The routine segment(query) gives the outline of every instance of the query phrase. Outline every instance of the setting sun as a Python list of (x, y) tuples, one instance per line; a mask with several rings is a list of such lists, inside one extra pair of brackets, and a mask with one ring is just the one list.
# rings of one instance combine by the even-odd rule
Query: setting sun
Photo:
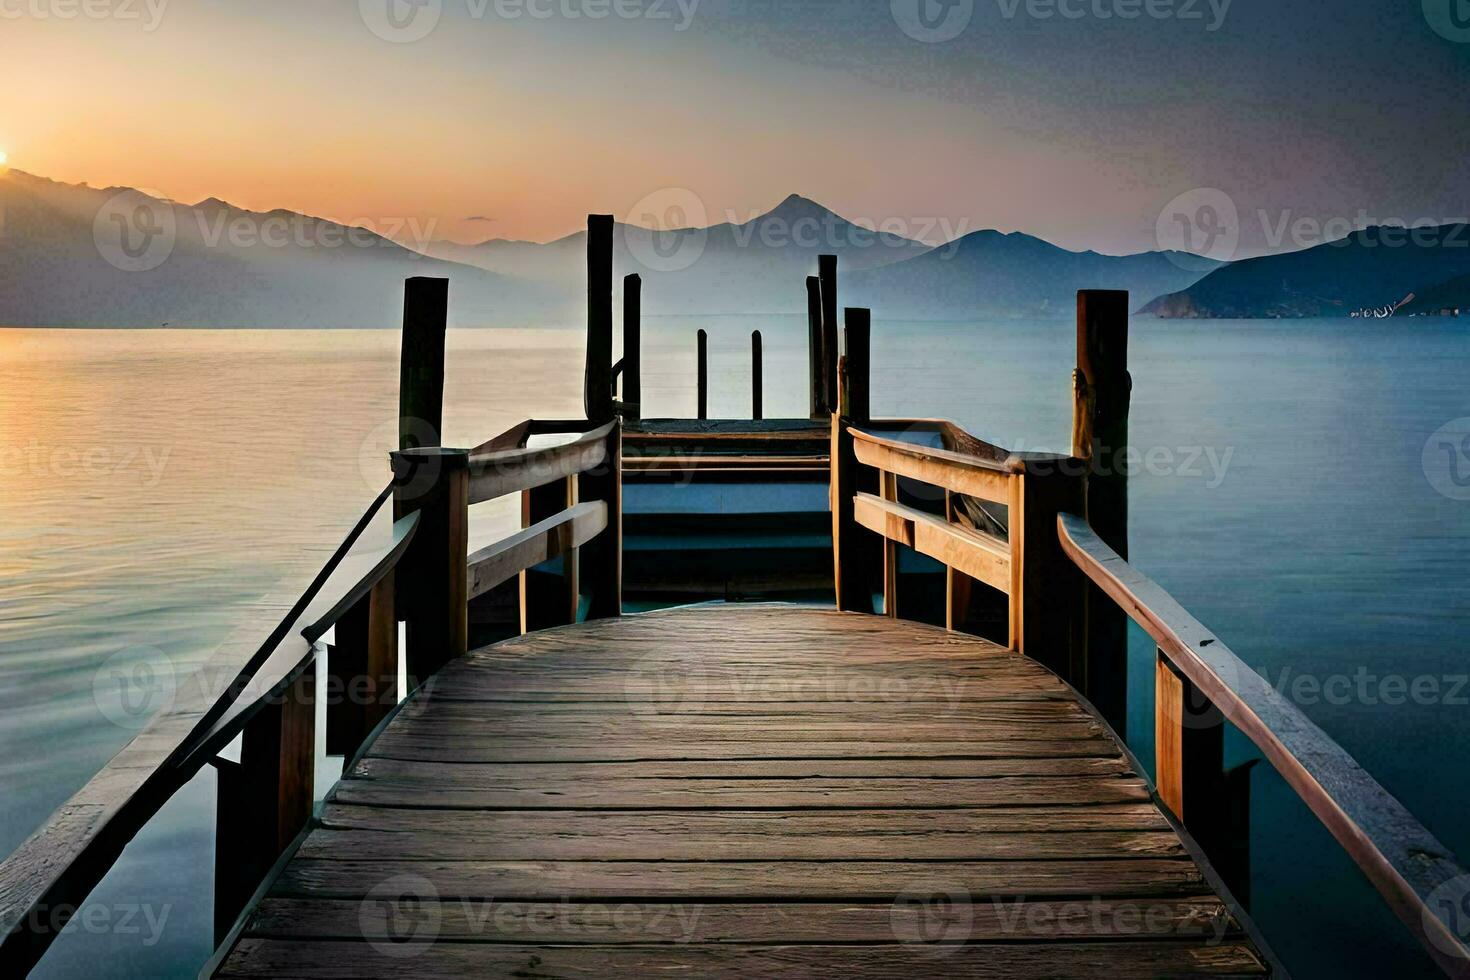
[(6, 166), (8, 162), (8, 154), (1, 150), (0, 151), (0, 167)]

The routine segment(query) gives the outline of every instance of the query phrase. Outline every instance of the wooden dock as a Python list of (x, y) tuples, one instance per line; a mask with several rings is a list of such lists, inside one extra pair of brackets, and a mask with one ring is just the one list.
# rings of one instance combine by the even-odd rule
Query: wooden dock
[(918, 624), (794, 606), (714, 604), (549, 630), (479, 651), (450, 666), (405, 704), (327, 801), (321, 819), (255, 910), (219, 976), (816, 977), (1078, 977), (1101, 965), (1125, 977), (1264, 974), (1267, 966), (1110, 734), (1063, 683), (1034, 662), (993, 643)]
[[(838, 311), (836, 258), (823, 256), (807, 282), (810, 418), (764, 419), (760, 336), (753, 337), (751, 418), (708, 420), (707, 338), (697, 337), (699, 419), (644, 419), (638, 276), (623, 280), (623, 357), (613, 362), (613, 219), (594, 215), (589, 226), (585, 420), (528, 420), (471, 449), (441, 445), (448, 281), (412, 278), (406, 285), (397, 450), (384, 467), (384, 485), (323, 567), (244, 611), (240, 625), (127, 747), (0, 866), (0, 976), (27, 975), (57, 938), (57, 909), (77, 909), (162, 806), (208, 766), (215, 772), (214, 951), (202, 977), (817, 978), (1261, 976), (1284, 972), (1249, 917), (1250, 766), (1225, 768), (1226, 726), (1250, 741), (1353, 861), (1426, 955), (1449, 976), (1470, 979), (1470, 875), (1427, 829), (1302, 712), (1127, 560), (1129, 502), (1117, 459), (1128, 447), (1127, 294), (1080, 293), (1071, 452), (1011, 453), (940, 419), (873, 417), (868, 310)], [(1127, 751), (1129, 619), (1155, 643), (1152, 770)], [(346, 768), (324, 801), (315, 798), (318, 733)], [(519, 499), (522, 528), (507, 536), (474, 508), (500, 498)]]

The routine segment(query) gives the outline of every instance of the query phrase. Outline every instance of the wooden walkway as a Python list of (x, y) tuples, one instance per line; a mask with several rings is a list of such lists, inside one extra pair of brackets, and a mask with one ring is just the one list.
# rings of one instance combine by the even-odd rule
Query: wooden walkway
[(271, 886), (218, 975), (284, 977), (467, 976), (520, 977), (941, 977), (1263, 975), (1266, 963), (1220, 900), (1112, 738), (1066, 687), (1038, 664), (983, 640), (908, 622), (803, 607), (713, 604), (545, 631), (482, 650), (446, 667), (386, 728), (327, 802), (322, 820)]

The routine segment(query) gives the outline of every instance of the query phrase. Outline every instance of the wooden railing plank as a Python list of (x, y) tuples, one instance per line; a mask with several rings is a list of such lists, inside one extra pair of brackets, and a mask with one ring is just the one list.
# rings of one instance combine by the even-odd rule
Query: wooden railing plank
[(1470, 949), (1454, 927), (1460, 910), (1452, 904), (1440, 907), (1430, 899), (1437, 889), (1468, 874), (1451, 852), (1414, 818), (1410, 812), (1304, 713), (1236, 655), (1162, 588), (1118, 556), (1081, 517), (1063, 514), (1057, 519), (1061, 546), (1082, 571), (1152, 637), (1173, 666), (1223, 713), (1224, 717), (1254, 743), (1376, 887), (1390, 907), (1449, 975), (1462, 977), (1470, 964)]
[(605, 529), (608, 523), (608, 510), (605, 501), (592, 501), (576, 505), (469, 556), (469, 597), (473, 599), (510, 580), (523, 571), (567, 553), (571, 549), (581, 547)]
[(910, 547), (1002, 592), (1008, 592), (1011, 586), (1011, 555), (1007, 543), (982, 533), (949, 523), (941, 518), (868, 494), (858, 493), (854, 502), (855, 517), (859, 524), (893, 542)]
[(608, 437), (617, 423), (611, 422), (586, 433), (576, 440), (562, 445), (536, 449), (516, 449), (472, 452), (469, 457), (470, 481), (470, 504), (476, 504), (571, 477), (601, 465), (606, 459)]
[(1009, 503), (1010, 480), (1021, 471), (1011, 465), (947, 450), (918, 446), (881, 438), (850, 426), (854, 452), (858, 462), (877, 469), (992, 502), (1003, 504)]

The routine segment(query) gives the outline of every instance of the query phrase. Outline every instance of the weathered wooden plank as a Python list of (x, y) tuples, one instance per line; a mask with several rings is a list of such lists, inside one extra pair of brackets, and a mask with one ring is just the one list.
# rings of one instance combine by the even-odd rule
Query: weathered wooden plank
[(579, 504), (468, 556), (469, 584), (469, 598), (473, 599), (512, 579), (525, 570), (566, 554), (591, 540), (608, 526), (607, 504), (601, 500)]
[(602, 464), (606, 458), (607, 437), (617, 423), (610, 422), (584, 434), (574, 441), (552, 447), (477, 451), (469, 455), (470, 487), (470, 503), (475, 504), (536, 487), (573, 476)]
[(945, 489), (1001, 504), (1009, 503), (1009, 482), (1022, 470), (1021, 466), (943, 449), (925, 447), (882, 438), (852, 426), (847, 427), (853, 438), (853, 451), (858, 461), (862, 464)]
[(869, 494), (858, 493), (855, 500), (855, 513), (858, 523), (894, 542), (905, 545), (1000, 591), (1008, 592), (1011, 586), (1011, 556), (1008, 544), (989, 535), (957, 525), (890, 500), (881, 499)]
[[(710, 777), (738, 779), (821, 778), (875, 779), (880, 778), (980, 779), (1001, 776), (1082, 776), (1133, 775), (1130, 764), (1115, 752), (1107, 757), (1020, 758), (874, 758), (647, 761), (595, 763), (524, 763), (514, 766), (514, 773), (527, 780), (579, 777), (587, 780)], [(437, 764), (370, 758), (359, 761), (348, 774), (348, 778), (389, 779), (433, 773)], [(472, 775), (479, 771), (507, 771), (501, 767), (454, 763), (452, 769)]]
[(889, 741), (711, 741), (681, 745), (668, 738), (625, 739), (612, 743), (605, 739), (575, 742), (559, 738), (509, 740), (503, 737), (455, 738), (452, 733), (406, 734), (389, 729), (376, 740), (368, 753), (370, 757), (409, 760), (479, 763), (659, 760), (901, 758), (1039, 758), (1115, 756), (1117, 745), (1102, 737), (1083, 740), (1037, 737), (1032, 739), (976, 740), (935, 743), (909, 739), (896, 732)]
[[(577, 861), (740, 860), (1019, 860), (1183, 856), (1185, 851), (1173, 831), (1001, 832), (989, 830), (982, 811), (897, 811), (787, 812), (753, 811), (614, 813), (559, 812), (533, 815), (476, 811), (392, 811), (388, 813), (421, 817), (416, 826), (405, 820), (395, 829), (338, 829), (329, 824), (313, 833), (298, 853), (303, 859), (344, 860), (379, 853), (405, 860)], [(353, 807), (345, 809), (373, 811), (376, 807)]]
[(996, 777), (985, 779), (816, 779), (770, 780), (686, 777), (677, 779), (593, 780), (582, 778), (524, 780), (513, 773), (448, 773), (440, 768), (433, 779), (351, 779), (340, 783), (333, 799), (341, 802), (401, 807), (495, 809), (576, 808), (655, 809), (724, 807), (781, 809), (811, 807), (871, 808), (992, 807), (1057, 803), (1073, 805), (1148, 801), (1149, 789), (1137, 777)]
[(295, 859), (283, 870), (272, 894), (301, 897), (363, 898), (386, 879), (402, 875), (417, 875), (441, 898), (562, 899), (594, 900), (637, 896), (649, 900), (683, 899), (734, 900), (778, 899), (888, 901), (922, 885), (945, 881), (955, 890), (971, 894), (1020, 897), (1093, 895), (1100, 897), (1197, 894), (1208, 887), (1198, 869), (1187, 859), (1141, 857), (1124, 859), (967, 862), (892, 861), (770, 862), (415, 861), (385, 858), (330, 861)]
[[(967, 942), (1086, 942), (1106, 938), (1136, 941), (1155, 939), (1223, 939), (1239, 934), (1240, 927), (1223, 903), (1210, 895), (1069, 902), (977, 900), (944, 905), (913, 902), (861, 904), (671, 904), (661, 905), (456, 901), (424, 903), (423, 921), (435, 923), (438, 940), (470, 943), (627, 944), (855, 943), (890, 944), (912, 937), (964, 933)], [(316, 901), (268, 897), (248, 923), (247, 936), (355, 941), (404, 939), (403, 922), (390, 918), (390, 903), (343, 900)]]
[(664, 976), (698, 977), (702, 980), (750, 980), (753, 976), (792, 980), (829, 980), (836, 975), (851, 980), (891, 980), (895, 977), (939, 975), (956, 980), (1009, 980), (1022, 976), (1093, 978), (1102, 970), (1127, 978), (1204, 976), (1231, 977), (1261, 976), (1267, 971), (1259, 958), (1245, 943), (1172, 943), (973, 945), (951, 947), (921, 943), (872, 946), (742, 946), (674, 945), (659, 947), (486, 946), (474, 944), (434, 943), (417, 956), (388, 956), (366, 943), (300, 942), (249, 939), (240, 944), (239, 954), (220, 975), (228, 977), (286, 977), (367, 980), (388, 973), (400, 980), (449, 976), (588, 978), (594, 980)]

